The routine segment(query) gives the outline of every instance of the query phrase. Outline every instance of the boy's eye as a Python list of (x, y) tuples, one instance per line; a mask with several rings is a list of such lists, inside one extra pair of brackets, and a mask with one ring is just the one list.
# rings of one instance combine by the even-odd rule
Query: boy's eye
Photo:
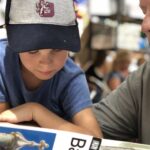
[(40, 52), (37, 50), (32, 50), (34, 51), (30, 51), (29, 54), (34, 54)]

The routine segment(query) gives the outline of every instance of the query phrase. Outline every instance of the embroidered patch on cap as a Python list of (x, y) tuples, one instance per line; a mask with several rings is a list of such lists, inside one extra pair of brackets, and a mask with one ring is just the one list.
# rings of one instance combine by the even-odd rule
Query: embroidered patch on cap
[(36, 10), (38, 14), (42, 17), (53, 17), (54, 15), (54, 3), (49, 2), (44, 0), (38, 0), (40, 1), (36, 3), (36, 6), (37, 10)]

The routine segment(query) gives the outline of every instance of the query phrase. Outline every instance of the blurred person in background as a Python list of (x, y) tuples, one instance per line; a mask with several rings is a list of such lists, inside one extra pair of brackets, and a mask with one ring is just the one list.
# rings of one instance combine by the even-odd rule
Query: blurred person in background
[(144, 62), (145, 64), (145, 60), (146, 61), (144, 57), (140, 57), (137, 61), (137, 65), (138, 67), (142, 65)]
[(112, 69), (108, 76), (107, 83), (109, 88), (112, 90), (116, 89), (125, 79), (128, 76), (129, 72), (129, 66), (131, 62), (131, 55), (129, 51), (125, 50), (121, 50), (117, 52), (116, 57), (115, 57), (112, 65)]
[(110, 70), (110, 67), (106, 60), (108, 53), (106, 50), (98, 50), (94, 52), (96, 52), (95, 60), (94, 58), (92, 65), (85, 71), (85, 72), (89, 87), (91, 95), (91, 98), (94, 104), (95, 103), (97, 102), (107, 95), (110, 91), (110, 90), (107, 85), (105, 79), (107, 75)]

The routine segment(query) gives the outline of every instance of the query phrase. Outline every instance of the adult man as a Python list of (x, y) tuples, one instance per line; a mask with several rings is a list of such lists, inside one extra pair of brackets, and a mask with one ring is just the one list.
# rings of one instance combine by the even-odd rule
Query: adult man
[[(131, 74), (127, 79), (119, 88), (114, 91), (105, 99), (94, 105), (94, 111), (100, 124), (103, 131), (104, 137), (107, 138), (122, 140), (127, 140), (136, 139), (138, 143), (139, 142), (141, 143), (150, 144), (150, 116), (149, 118), (150, 110), (150, 62), (147, 62), (139, 68), (139, 70)], [(148, 0), (140, 0), (140, 6), (142, 10), (145, 15), (142, 25), (142, 30), (147, 36), (150, 42), (150, 1)]]

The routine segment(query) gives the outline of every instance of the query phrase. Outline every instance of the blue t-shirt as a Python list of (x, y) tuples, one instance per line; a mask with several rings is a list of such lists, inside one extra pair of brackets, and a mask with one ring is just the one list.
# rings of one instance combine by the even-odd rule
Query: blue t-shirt
[(51, 111), (64, 118), (65, 119), (70, 119), (78, 112), (86, 108), (91, 106), (92, 103), (90, 99), (88, 86), (86, 80), (85, 76), (82, 70), (76, 65), (74, 63), (69, 57), (63, 68), (52, 78), (43, 82), (43, 84), (39, 88), (34, 91), (28, 91), (25, 86), (21, 75), (19, 62), (19, 58), (18, 54), (11, 51), (7, 45), (8, 45), (7, 40), (2, 39), (4, 40), (0, 40), (0, 102), (5, 102), (5, 101), (9, 103), (11, 107), (15, 107), (21, 104), (28, 102), (36, 102), (41, 104), (48, 108)]

